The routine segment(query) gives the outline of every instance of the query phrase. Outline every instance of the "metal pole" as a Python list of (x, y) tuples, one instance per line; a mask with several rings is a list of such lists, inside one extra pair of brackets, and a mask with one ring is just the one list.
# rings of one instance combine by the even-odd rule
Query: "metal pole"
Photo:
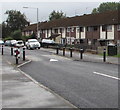
[(72, 48), (70, 48), (70, 57), (72, 57)]
[(104, 49), (103, 54), (103, 62), (106, 62), (106, 49)]
[(25, 61), (25, 46), (23, 49), (23, 61)]
[(18, 55), (16, 55), (16, 64), (18, 64)]
[(63, 56), (65, 56), (65, 47), (63, 47)]
[(80, 52), (80, 59), (83, 59), (83, 49), (81, 47)]
[(38, 32), (38, 7), (37, 9), (37, 40), (39, 36), (38, 35), (39, 35)]
[(57, 56), (59, 52), (59, 47), (57, 45), (56, 52)]
[(13, 47), (11, 47), (11, 56), (13, 56)]
[(3, 54), (3, 44), (2, 46), (2, 56)]

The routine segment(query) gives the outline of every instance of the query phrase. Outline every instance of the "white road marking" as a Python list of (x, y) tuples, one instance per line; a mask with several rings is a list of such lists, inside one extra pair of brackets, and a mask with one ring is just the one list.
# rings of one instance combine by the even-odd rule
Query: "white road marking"
[(118, 80), (120, 80), (120, 78), (118, 78), (114, 76), (107, 75), (102, 73), (96, 72), (92, 72), (95, 74), (107, 77)]
[(55, 62), (59, 60), (54, 59), (50, 59), (50, 62)]
[(28, 61), (27, 61), (17, 66), (18, 68), (22, 66), (31, 62), (31, 60), (30, 60)]

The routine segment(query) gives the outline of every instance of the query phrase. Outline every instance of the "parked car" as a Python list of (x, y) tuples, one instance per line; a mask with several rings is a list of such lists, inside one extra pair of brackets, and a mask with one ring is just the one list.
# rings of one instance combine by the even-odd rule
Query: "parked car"
[(4, 41), (0, 40), (0, 45), (4, 45)]
[(17, 41), (16, 40), (15, 46), (18, 47), (23, 47), (24, 46), (24, 42), (21, 40)]
[(48, 39), (42, 39), (41, 44), (42, 47), (54, 46), (55, 44), (56, 43), (52, 40)]
[(28, 42), (27, 40), (26, 45), (27, 49), (36, 49), (36, 48), (40, 49), (41, 46), (37, 39), (28, 39)]
[(11, 46), (15, 46), (17, 42), (16, 40), (11, 40)]
[(11, 40), (6, 40), (4, 44), (6, 46), (11, 46)]

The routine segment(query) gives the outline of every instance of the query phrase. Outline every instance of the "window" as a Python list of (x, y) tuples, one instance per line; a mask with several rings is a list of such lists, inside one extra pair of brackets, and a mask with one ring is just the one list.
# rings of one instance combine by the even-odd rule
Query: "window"
[(67, 30), (67, 32), (74, 32), (74, 28), (68, 27)]
[(66, 32), (65, 31), (65, 28), (62, 28), (62, 33)]
[(71, 30), (71, 28), (69, 26), (67, 29), (67, 32), (70, 32)]
[(98, 29), (98, 26), (94, 26), (93, 29), (95, 31), (99, 30)]
[(54, 29), (54, 32), (57, 33), (58, 33), (58, 29)]
[(84, 40), (82, 39), (80, 39), (80, 43), (84, 43)]
[(108, 25), (107, 27), (107, 31), (112, 31), (112, 25)]
[(94, 29), (91, 27), (87, 27), (87, 31), (90, 32)]
[(106, 26), (104, 24), (102, 27), (102, 31), (106, 31)]
[(117, 30), (120, 31), (120, 24), (118, 25), (117, 26)]
[(80, 32), (84, 32), (84, 28), (82, 27), (80, 27)]

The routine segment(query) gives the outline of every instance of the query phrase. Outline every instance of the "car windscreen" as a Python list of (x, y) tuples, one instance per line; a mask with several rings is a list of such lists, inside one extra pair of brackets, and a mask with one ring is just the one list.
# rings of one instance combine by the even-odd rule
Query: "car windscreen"
[(31, 42), (38, 42), (36, 41), (28, 41)]
[(23, 44), (23, 42), (18, 42), (18, 44)]

